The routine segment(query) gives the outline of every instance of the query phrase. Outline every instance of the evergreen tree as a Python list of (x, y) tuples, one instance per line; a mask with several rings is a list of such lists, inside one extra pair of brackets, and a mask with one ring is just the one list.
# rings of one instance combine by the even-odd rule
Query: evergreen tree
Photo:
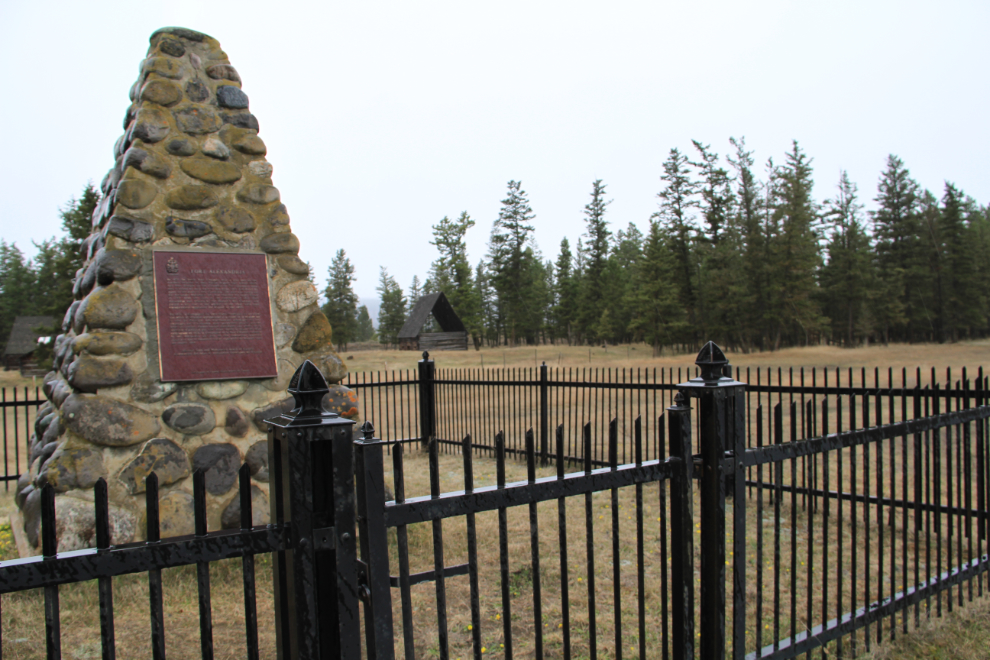
[[(682, 307), (686, 311), (688, 320), (688, 330), (695, 327), (696, 313), (696, 296), (692, 249), (694, 237), (694, 220), (690, 209), (697, 207), (697, 201), (693, 199), (697, 188), (690, 176), (688, 158), (673, 147), (663, 165), (664, 174), (660, 177), (666, 187), (657, 195), (661, 199), (660, 210), (652, 216), (661, 222), (669, 238), (667, 244), (673, 253), (677, 266), (674, 276), (674, 281)], [(697, 343), (697, 337), (691, 337), (689, 342), (693, 345)]]
[(779, 323), (775, 329), (774, 346), (779, 347), (783, 339), (792, 344), (800, 343), (807, 345), (818, 330), (822, 322), (817, 302), (816, 275), (820, 260), (818, 240), (816, 229), (818, 218), (817, 206), (812, 197), (813, 184), (811, 162), (795, 140), (791, 151), (787, 153), (785, 165), (781, 168), (775, 200), (774, 219), (779, 232), (771, 249), (771, 264), (772, 281), (771, 302), (779, 315)]
[(35, 288), (36, 280), (28, 262), (16, 244), (8, 244), (0, 238), (0, 341), (7, 342), (16, 317), (34, 315), (38, 312), (35, 306)]
[(362, 305), (358, 308), (356, 338), (356, 341), (361, 342), (374, 341), (376, 334), (369, 311), (366, 305)]
[(86, 186), (78, 199), (71, 199), (60, 212), (63, 235), (34, 244), (38, 251), (33, 266), (36, 273), (34, 312), (39, 315), (51, 315), (59, 323), (74, 299), (72, 292), (75, 277), (85, 263), (87, 256), (82, 245), (91, 232), (92, 216), (100, 201), (100, 194), (91, 183)]
[(431, 265), (430, 276), (427, 281), (427, 288), (433, 292), (443, 291), (451, 305), (475, 341), (476, 348), (479, 347), (481, 327), (480, 323), (480, 298), (468, 259), (465, 238), (466, 232), (476, 224), (464, 210), (457, 220), (452, 222), (445, 216), (438, 225), (433, 226), (434, 240), (430, 243), (438, 248), (439, 256)]
[(638, 270), (641, 264), (644, 236), (635, 224), (629, 223), (625, 230), (620, 229), (616, 232), (614, 246), (607, 263), (604, 280), (606, 291), (607, 308), (614, 332), (607, 339), (614, 343), (628, 342), (632, 340), (632, 322), (635, 312), (631, 300), (631, 291), (635, 285)]
[(752, 346), (762, 349), (766, 335), (764, 315), (769, 306), (768, 267), (768, 256), (770, 239), (760, 184), (753, 172), (755, 162), (751, 151), (746, 150), (745, 139), (730, 138), (730, 142), (735, 149), (735, 158), (727, 158), (735, 173), (735, 224), (739, 232), (739, 260), (740, 278), (737, 292), (740, 311), (737, 319), (738, 339), (744, 350)]
[(501, 330), (499, 309), (499, 305), (496, 293), (491, 283), (487, 267), (484, 261), (480, 260), (477, 265), (475, 272), (475, 281), (479, 294), (481, 323), (484, 340), (490, 348), (498, 345)]
[(499, 302), (498, 317), (504, 339), (509, 345), (515, 345), (524, 328), (532, 328), (534, 315), (542, 315), (541, 311), (530, 306), (533, 297), (527, 288), (540, 278), (534, 278), (534, 269), (542, 269), (538, 259), (534, 265), (535, 254), (532, 243), (533, 225), (528, 224), (535, 218), (525, 192), (521, 188), (521, 182), (509, 180), (508, 185), (508, 196), (502, 200), (502, 207), (492, 229), (489, 242), (488, 266), (492, 284)]
[(572, 256), (568, 239), (564, 237), (561, 241), (560, 250), (555, 267), (556, 283), (552, 315), (553, 333), (556, 338), (566, 339), (567, 343), (571, 344), (574, 337), (572, 325), (575, 319), (578, 302), (578, 292), (572, 265)]
[(965, 195), (953, 184), (947, 181), (944, 190), (940, 227), (941, 243), (940, 257), (945, 276), (941, 279), (945, 289), (940, 293), (944, 298), (943, 340), (954, 341), (970, 336), (972, 328), (982, 325), (982, 311), (979, 307), (980, 293), (976, 288), (977, 269), (974, 260), (975, 246), (970, 244), (971, 234), (967, 220)]
[(869, 238), (863, 228), (862, 205), (858, 202), (856, 185), (849, 180), (847, 172), (841, 172), (837, 196), (826, 201), (824, 216), (830, 226), (830, 238), (826, 249), (828, 258), (822, 269), (821, 283), (827, 316), (831, 319), (832, 338), (839, 339), (848, 347), (856, 345), (861, 337), (869, 334), (870, 328), (868, 313), (874, 281), (871, 259)]
[(697, 320), (705, 337), (714, 339), (726, 346), (730, 345), (730, 334), (738, 335), (738, 291), (729, 291), (738, 288), (738, 282), (735, 276), (738, 234), (737, 228), (729, 224), (733, 202), (733, 196), (727, 171), (719, 165), (719, 156), (697, 140), (692, 140), (701, 160), (690, 163), (697, 171), (698, 177), (699, 206), (704, 224), (697, 249), (698, 277), (697, 286), (698, 308)]
[(409, 288), (408, 299), (410, 305), (414, 305), (419, 299), (421, 297), (427, 293), (424, 289), (417, 275), (414, 275)]
[(600, 319), (607, 306), (607, 296), (605, 273), (609, 252), (611, 235), (605, 215), (606, 207), (612, 202), (604, 200), (606, 185), (599, 179), (593, 182), (590, 202), (585, 205), (584, 211), (586, 228), (585, 235), (585, 266), (581, 282), (579, 312), (580, 330), (583, 337), (594, 344), (603, 338), (598, 331), (601, 326)]
[(923, 248), (918, 186), (900, 159), (892, 154), (887, 157), (886, 169), (880, 177), (876, 196), (877, 210), (871, 213), (875, 243), (875, 270), (877, 275), (872, 305), (874, 318), (885, 342), (895, 339), (911, 339), (930, 334), (931, 328), (925, 303), (929, 287), (927, 283), (928, 275)]
[(346, 349), (347, 344), (357, 336), (357, 306), (358, 298), (351, 285), (355, 281), (354, 272), (354, 267), (346, 256), (344, 249), (339, 249), (334, 257), (328, 270), (328, 281), (324, 292), (327, 302), (322, 306), (322, 310), (330, 322), (333, 332), (333, 337), (342, 349)]
[(380, 296), (380, 306), (378, 316), (378, 332), (379, 342), (388, 346), (398, 344), (398, 334), (406, 320), (406, 299), (400, 286), (384, 267), (380, 267), (380, 275), (379, 284), (376, 288)]
[(670, 249), (668, 233), (656, 219), (650, 222), (650, 231), (644, 242), (643, 257), (636, 275), (635, 283), (631, 290), (631, 305), (635, 311), (632, 327), (635, 338), (644, 340), (653, 347), (655, 355), (659, 355), (664, 346), (674, 344), (685, 332), (686, 319), (676, 283), (676, 273), (678, 266), (675, 252)]

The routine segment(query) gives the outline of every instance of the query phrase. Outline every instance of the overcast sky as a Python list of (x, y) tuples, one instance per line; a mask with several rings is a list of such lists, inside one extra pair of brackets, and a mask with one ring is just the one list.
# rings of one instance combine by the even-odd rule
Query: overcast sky
[(434, 256), (430, 225), (466, 210), (478, 221), (467, 237), (472, 263), (484, 255), (489, 232), (510, 179), (521, 180), (536, 214), (536, 238), (545, 258), (553, 258), (564, 235), (574, 242), (583, 231), (582, 212), (594, 179), (603, 179), (614, 202), (607, 213), (614, 230), (634, 221), (644, 231), (657, 203), (662, 163), (672, 146), (687, 152), (696, 138), (725, 155), (729, 136), (744, 137), (761, 167), (769, 156), (780, 162), (794, 138), (813, 159), (817, 199), (830, 197), (843, 168), (869, 203), (888, 153), (899, 154), (919, 182), (940, 196), (946, 178), (983, 204), (990, 202), (987, 48), (990, 3), (984, 2), (582, 2), (221, 2), (35, 2), (0, 0), (0, 120), (5, 148), (0, 164), (0, 237), (33, 254), (30, 242), (59, 232), (58, 208), (113, 166), (112, 151), (151, 32), (166, 24), (194, 28), (218, 39), (242, 78), (294, 229), (322, 289), (332, 254), (343, 247), (357, 269), (356, 291), (362, 298), (373, 298), (381, 264), (406, 288), (415, 273), (423, 278)]

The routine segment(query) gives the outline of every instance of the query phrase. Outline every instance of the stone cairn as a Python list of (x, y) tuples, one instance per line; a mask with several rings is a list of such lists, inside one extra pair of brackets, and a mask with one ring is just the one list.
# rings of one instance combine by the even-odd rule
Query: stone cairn
[[(331, 326), (317, 304), (317, 289), (307, 278), (309, 267), (298, 257), (299, 241), (290, 230), (288, 212), (271, 180), (272, 169), (240, 78), (215, 39), (185, 28), (162, 28), (153, 34), (123, 122), (125, 132), (114, 145), (115, 165), (101, 182), (102, 200), (93, 216), (93, 231), (83, 245), (87, 260), (75, 279), (74, 298), (55, 343), (54, 370), (43, 379), (47, 403), (40, 408), (30, 444), (30, 468), (18, 481), (17, 498), (29, 544), (38, 545), (41, 488), (48, 483), (55, 487), (60, 552), (95, 545), (92, 487), (100, 477), (106, 478), (110, 491), (113, 544), (145, 538), (145, 477), (154, 470), (159, 479), (162, 537), (193, 533), (192, 471), (204, 468), (210, 529), (239, 526), (238, 471), (244, 461), (251, 467), (254, 524), (266, 524), (269, 514), (266, 420), (294, 407), (284, 391), (292, 374), (305, 359), (313, 361), (332, 385), (326, 408), (352, 418), (357, 414), (355, 395), (339, 383), (348, 370), (331, 348)], [(278, 371), (277, 378), (173, 383), (160, 382), (151, 247), (168, 245), (266, 252)]]

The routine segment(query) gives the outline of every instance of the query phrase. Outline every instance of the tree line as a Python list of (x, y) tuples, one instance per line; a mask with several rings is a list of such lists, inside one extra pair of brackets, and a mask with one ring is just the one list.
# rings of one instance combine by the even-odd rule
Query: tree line
[[(28, 259), (16, 244), (10, 244), (0, 238), (0, 343), (6, 343), (17, 316), (52, 316), (56, 327), (38, 329), (49, 335), (58, 334), (65, 313), (74, 299), (72, 291), (77, 273), (87, 259), (81, 245), (91, 232), (91, 217), (100, 200), (100, 193), (89, 183), (78, 198), (71, 199), (60, 211), (62, 234), (33, 244), (37, 251), (33, 258)], [(49, 347), (38, 354), (39, 360), (44, 363)]]
[(688, 351), (711, 339), (738, 352), (825, 343), (854, 346), (869, 342), (947, 342), (986, 336), (990, 325), (990, 212), (947, 180), (939, 195), (921, 187), (898, 156), (889, 155), (873, 196), (877, 208), (866, 213), (856, 184), (842, 171), (828, 199), (815, 200), (812, 161), (795, 140), (780, 164), (769, 158), (761, 169), (743, 139), (730, 139), (731, 151), (724, 157), (696, 140), (688, 154), (672, 148), (663, 164), (657, 209), (649, 218), (645, 235), (634, 222), (616, 230), (609, 222), (607, 184), (594, 180), (583, 214), (583, 231), (574, 245), (565, 236), (554, 259), (544, 258), (534, 238), (536, 215), (520, 182), (511, 180), (490, 232), (487, 253), (472, 267), (464, 237), (476, 222), (464, 211), (455, 221), (445, 217), (431, 229), (437, 254), (423, 283), (415, 276), (406, 293), (382, 266), (377, 290), (381, 298), (377, 335), (382, 344), (395, 344), (409, 307), (423, 294), (443, 290), (468, 330), (476, 347), (547, 343), (590, 344), (646, 341), (659, 353), (669, 346)]

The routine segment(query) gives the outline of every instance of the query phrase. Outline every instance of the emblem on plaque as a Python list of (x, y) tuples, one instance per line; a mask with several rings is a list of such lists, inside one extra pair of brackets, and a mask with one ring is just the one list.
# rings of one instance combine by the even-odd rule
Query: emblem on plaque
[(179, 269), (179, 265), (177, 260), (173, 257), (168, 260), (166, 264), (166, 271), (170, 274), (174, 274), (178, 273)]

